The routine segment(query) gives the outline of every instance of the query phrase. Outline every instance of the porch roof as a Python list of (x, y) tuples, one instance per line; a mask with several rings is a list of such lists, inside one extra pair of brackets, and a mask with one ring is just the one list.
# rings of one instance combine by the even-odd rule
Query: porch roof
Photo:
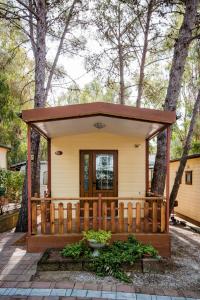
[[(95, 102), (93, 103), (79, 104), (45, 108), (37, 108), (22, 111), (22, 118), (26, 123), (31, 124), (34, 128), (47, 137), (54, 137), (59, 136), (93, 132), (105, 132), (117, 134), (137, 136), (143, 138), (151, 137), (155, 134), (176, 121), (176, 112), (155, 110), (153, 109), (140, 108), (124, 105), (101, 102)], [(94, 126), (96, 123), (100, 123), (106, 126), (100, 130)]]

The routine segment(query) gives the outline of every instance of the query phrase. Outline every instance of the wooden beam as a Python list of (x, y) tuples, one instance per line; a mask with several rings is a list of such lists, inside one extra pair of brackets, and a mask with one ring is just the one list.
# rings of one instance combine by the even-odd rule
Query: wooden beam
[(48, 197), (51, 197), (51, 140), (49, 137), (47, 141), (48, 155)]
[(166, 228), (167, 234), (169, 231), (169, 206), (170, 188), (170, 133), (171, 131), (169, 126), (167, 129), (167, 135), (166, 152)]
[(146, 190), (146, 197), (149, 191), (149, 141), (150, 140), (146, 139), (145, 144), (145, 180), (146, 184), (145, 182)]
[(99, 115), (139, 121), (146, 122), (165, 124), (173, 124), (176, 120), (176, 113), (169, 111), (163, 111), (159, 110), (142, 108), (138, 108), (126, 105), (116, 104), (101, 102), (97, 102), (93, 103), (89, 103), (63, 106), (43, 108), (38, 108), (26, 110), (22, 111), (22, 119), (26, 122), (43, 122), (59, 120), (66, 119), (79, 118)]
[(31, 204), (32, 188), (31, 171), (31, 127), (28, 123), (27, 130), (27, 148), (28, 146), (27, 153), (27, 179), (28, 197), (28, 235), (31, 235)]

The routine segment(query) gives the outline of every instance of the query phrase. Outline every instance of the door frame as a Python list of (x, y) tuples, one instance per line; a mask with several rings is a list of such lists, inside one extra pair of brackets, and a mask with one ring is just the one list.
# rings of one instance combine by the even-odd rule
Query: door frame
[[(114, 191), (113, 191), (115, 195), (114, 197), (118, 197), (118, 150), (114, 149), (108, 149), (110, 150), (102, 149), (80, 149), (79, 152), (79, 196), (81, 197), (82, 192), (82, 187), (81, 182), (83, 174), (81, 174), (81, 159), (82, 153), (103, 153), (101, 154), (108, 153), (114, 153), (115, 158), (114, 159), (114, 174), (115, 178)], [(94, 169), (94, 161), (93, 154), (91, 158), (90, 156), (90, 163), (92, 167), (91, 167), (89, 171), (91, 176), (93, 177)], [(93, 182), (91, 188), (92, 190), (92, 194), (93, 192)], [(99, 194), (101, 193), (100, 191)], [(106, 193), (106, 190), (105, 191)]]

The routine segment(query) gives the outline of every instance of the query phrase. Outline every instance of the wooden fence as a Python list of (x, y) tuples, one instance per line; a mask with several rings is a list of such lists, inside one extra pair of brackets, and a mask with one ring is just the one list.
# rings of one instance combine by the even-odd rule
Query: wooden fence
[(98, 230), (100, 229), (109, 230), (113, 233), (162, 233), (166, 232), (166, 207), (164, 199), (161, 197), (138, 197), (134, 198), (124, 197), (100, 197), (82, 198), (31, 198), (31, 209), (32, 221), (31, 219), (32, 234), (36, 235), (37, 234), (66, 234), (81, 233), (83, 230), (86, 231), (90, 229)]

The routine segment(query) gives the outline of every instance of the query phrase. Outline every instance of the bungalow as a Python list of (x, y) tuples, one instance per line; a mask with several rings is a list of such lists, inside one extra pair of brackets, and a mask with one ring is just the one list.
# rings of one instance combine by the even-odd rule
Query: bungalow
[[(22, 112), (22, 119), (27, 123), (28, 131), (28, 209), (29, 217), (27, 245), (28, 251), (33, 252), (41, 251), (50, 247), (61, 247), (68, 243), (79, 241), (82, 237), (82, 230), (96, 229), (112, 230), (112, 239), (126, 239), (128, 235), (133, 233), (140, 241), (153, 244), (159, 250), (160, 254), (166, 256), (170, 256), (169, 213), (169, 168), (170, 146), (170, 127), (176, 120), (175, 112), (152, 110), (154, 109), (135, 108), (130, 106), (100, 102), (81, 104), (58, 107), (29, 109)], [(167, 132), (167, 164), (166, 197), (149, 197), (149, 140), (164, 130)], [(48, 147), (48, 197), (33, 197), (31, 189), (31, 133), (33, 129), (47, 139)]]
[[(194, 154), (188, 156), (186, 165), (183, 176), (181, 181), (180, 186), (177, 197), (178, 205), (175, 209), (176, 215), (196, 225), (200, 226), (200, 154)], [(174, 181), (179, 165), (180, 159), (175, 159), (170, 161), (170, 176), (171, 188)]]
[(11, 147), (0, 144), (0, 169), (7, 169), (7, 153), (11, 148)]

